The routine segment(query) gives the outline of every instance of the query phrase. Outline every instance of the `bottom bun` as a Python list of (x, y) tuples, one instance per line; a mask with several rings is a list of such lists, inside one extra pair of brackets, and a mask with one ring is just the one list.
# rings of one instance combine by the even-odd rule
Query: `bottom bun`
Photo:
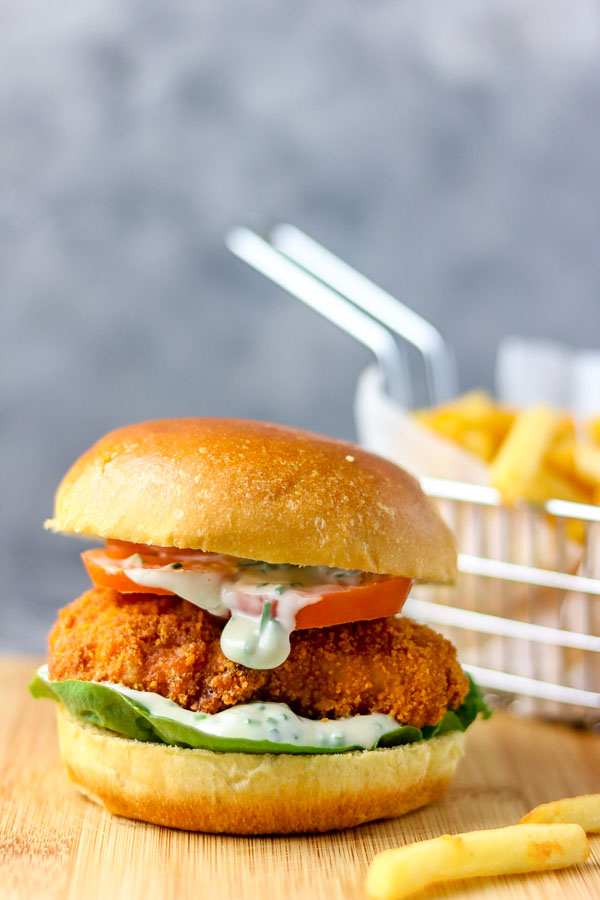
[(78, 720), (59, 706), (59, 732), (62, 756), (69, 777), (82, 793), (105, 807), (110, 813), (176, 828), (214, 833), (250, 834), (319, 832), (354, 826), (374, 819), (396, 817), (442, 797), (463, 751), (464, 733), (454, 732), (426, 741), (390, 748), (334, 754), (291, 755), (216, 752), (135, 741)]

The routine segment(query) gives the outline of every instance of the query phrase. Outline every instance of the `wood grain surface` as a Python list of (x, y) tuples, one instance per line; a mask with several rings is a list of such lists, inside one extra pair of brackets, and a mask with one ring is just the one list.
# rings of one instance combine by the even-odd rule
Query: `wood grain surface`
[[(363, 881), (367, 865), (376, 851), (445, 833), (511, 824), (535, 804), (559, 797), (600, 790), (600, 737), (556, 725), (513, 719), (501, 713), (470, 728), (467, 754), (445, 799), (397, 820), (383, 821), (328, 835), (285, 838), (238, 838), (185, 833), (112, 817), (72, 789), (61, 769), (57, 748), (54, 704), (49, 701), (34, 701), (25, 690), (37, 660), (5, 659), (0, 661), (1, 708), (0, 727), (0, 898), (24, 900), (143, 898), (147, 900), (269, 900), (275, 898), (306, 900), (364, 900)], [(420, 898), (493, 898), (499, 900), (538, 900), (550, 898), (600, 899), (600, 836), (591, 838), (592, 856), (585, 865), (552, 874), (477, 880), (436, 887)]]

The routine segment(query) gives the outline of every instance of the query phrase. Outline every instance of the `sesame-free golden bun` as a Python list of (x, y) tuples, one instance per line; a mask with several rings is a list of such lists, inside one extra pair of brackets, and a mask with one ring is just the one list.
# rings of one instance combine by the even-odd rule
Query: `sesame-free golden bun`
[(69, 777), (82, 793), (104, 806), (111, 813), (170, 827), (207, 832), (247, 834), (318, 832), (354, 826), (374, 819), (396, 817), (442, 797), (463, 752), (464, 733), (452, 732), (429, 740), (395, 747), (342, 753), (301, 755), (216, 752), (135, 741), (79, 720), (59, 705), (58, 713), (61, 754)]
[(147, 544), (224, 553), (233, 556), (302, 566), (323, 565), (443, 582), (454, 580), (456, 555), (452, 535), (413, 477), (397, 466), (350, 443), (283, 426), (236, 419), (188, 418), (153, 421), (120, 428), (103, 437), (72, 466), (57, 490), (54, 517), (45, 524), (52, 530)]

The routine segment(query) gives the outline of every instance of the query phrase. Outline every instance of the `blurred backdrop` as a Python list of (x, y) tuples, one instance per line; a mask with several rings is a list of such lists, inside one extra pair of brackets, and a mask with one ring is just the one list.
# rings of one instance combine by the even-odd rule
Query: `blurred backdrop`
[(331, 0), (194, 3), (184, 0), (100, 0), (0, 4), (0, 152), (1, 418), (1, 552), (3, 603), (0, 613), (0, 649), (41, 651), (55, 611), (83, 590), (87, 580), (78, 562), (80, 542), (42, 532), (57, 482), (74, 458), (105, 431), (127, 422), (160, 416), (217, 415), (257, 417), (353, 437), (352, 400), (357, 375), (370, 360), (367, 351), (227, 254), (222, 234), (230, 224), (272, 217), (295, 222), (436, 323), (457, 350), (461, 387), (491, 385), (496, 342), (509, 333), (553, 337), (574, 345), (597, 346), (600, 323), (600, 6), (592, 0), (438, 0), (354, 2)]

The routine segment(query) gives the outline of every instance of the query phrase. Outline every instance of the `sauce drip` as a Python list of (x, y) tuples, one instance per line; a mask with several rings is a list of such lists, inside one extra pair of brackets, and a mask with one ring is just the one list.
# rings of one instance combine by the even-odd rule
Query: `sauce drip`
[(141, 586), (163, 588), (217, 616), (231, 615), (221, 634), (221, 649), (227, 658), (253, 669), (273, 669), (285, 662), (290, 652), (290, 634), (294, 630), (297, 611), (322, 599), (324, 593), (335, 590), (340, 586), (360, 585), (365, 577), (361, 572), (324, 566), (300, 567), (287, 564), (272, 564), (243, 559), (232, 565), (231, 558), (220, 554), (206, 554), (207, 570), (188, 570), (175, 564), (145, 568), (142, 556), (135, 554), (120, 561), (114, 570), (123, 569), (131, 581)]

